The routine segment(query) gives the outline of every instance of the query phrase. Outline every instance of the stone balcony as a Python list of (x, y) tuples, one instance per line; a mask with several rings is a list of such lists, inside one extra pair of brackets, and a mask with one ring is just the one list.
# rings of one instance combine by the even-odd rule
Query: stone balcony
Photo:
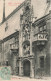
[(19, 45), (15, 45), (14, 44), (10, 45), (10, 50), (13, 52), (17, 52), (19, 48)]
[(33, 39), (33, 42), (37, 45), (44, 45), (48, 40), (48, 34), (46, 33), (39, 33), (35, 35)]

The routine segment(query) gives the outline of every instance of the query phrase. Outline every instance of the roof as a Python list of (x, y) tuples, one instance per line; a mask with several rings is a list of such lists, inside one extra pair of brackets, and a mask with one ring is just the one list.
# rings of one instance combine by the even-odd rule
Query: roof
[(42, 22), (45, 22), (46, 19), (48, 19), (49, 14), (46, 15), (38, 19), (34, 22), (34, 25), (37, 25)]
[(2, 42), (6, 42), (6, 41), (11, 39), (12, 38), (16, 36), (19, 36), (19, 31), (17, 31), (12, 34), (3, 39)]
[(5, 21), (1, 22), (0, 25), (1, 25), (7, 20), (13, 15), (24, 5), (25, 1), (19, 5), (14, 11), (13, 9), (13, 12), (6, 17), (5, 20)]

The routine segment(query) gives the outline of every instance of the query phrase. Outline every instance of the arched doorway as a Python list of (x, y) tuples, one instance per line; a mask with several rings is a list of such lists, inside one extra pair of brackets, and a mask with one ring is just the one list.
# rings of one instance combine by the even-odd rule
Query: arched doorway
[(30, 76), (30, 61), (26, 60), (23, 62), (23, 70), (24, 76)]

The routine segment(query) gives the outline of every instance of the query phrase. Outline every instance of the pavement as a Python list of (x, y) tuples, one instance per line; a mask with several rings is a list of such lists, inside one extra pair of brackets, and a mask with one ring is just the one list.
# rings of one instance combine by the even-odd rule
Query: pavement
[(45, 77), (41, 79), (38, 79), (26, 77), (15, 76), (11, 76), (11, 79), (9, 80), (2, 80), (0, 77), (0, 81), (51, 81), (51, 77)]
[(26, 80), (31, 81), (51, 81), (51, 77), (44, 77), (40, 79), (37, 79), (28, 77), (24, 77), (16, 76), (12, 76), (11, 80), (15, 80), (22, 81), (28, 81)]

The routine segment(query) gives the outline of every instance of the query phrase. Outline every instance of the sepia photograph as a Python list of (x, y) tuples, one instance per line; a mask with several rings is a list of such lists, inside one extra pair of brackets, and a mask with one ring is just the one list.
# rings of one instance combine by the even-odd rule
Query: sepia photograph
[(13, 81), (11, 80), (18, 81), (16, 80), (21, 81), (25, 81), (23, 80), (28, 81), (26, 80), (31, 81), (51, 81), (51, 27), (50, 29), (51, 25), (51, 0), (0, 0), (0, 81), (4, 80), (5, 81), (5, 80), (8, 81), (6, 80)]

